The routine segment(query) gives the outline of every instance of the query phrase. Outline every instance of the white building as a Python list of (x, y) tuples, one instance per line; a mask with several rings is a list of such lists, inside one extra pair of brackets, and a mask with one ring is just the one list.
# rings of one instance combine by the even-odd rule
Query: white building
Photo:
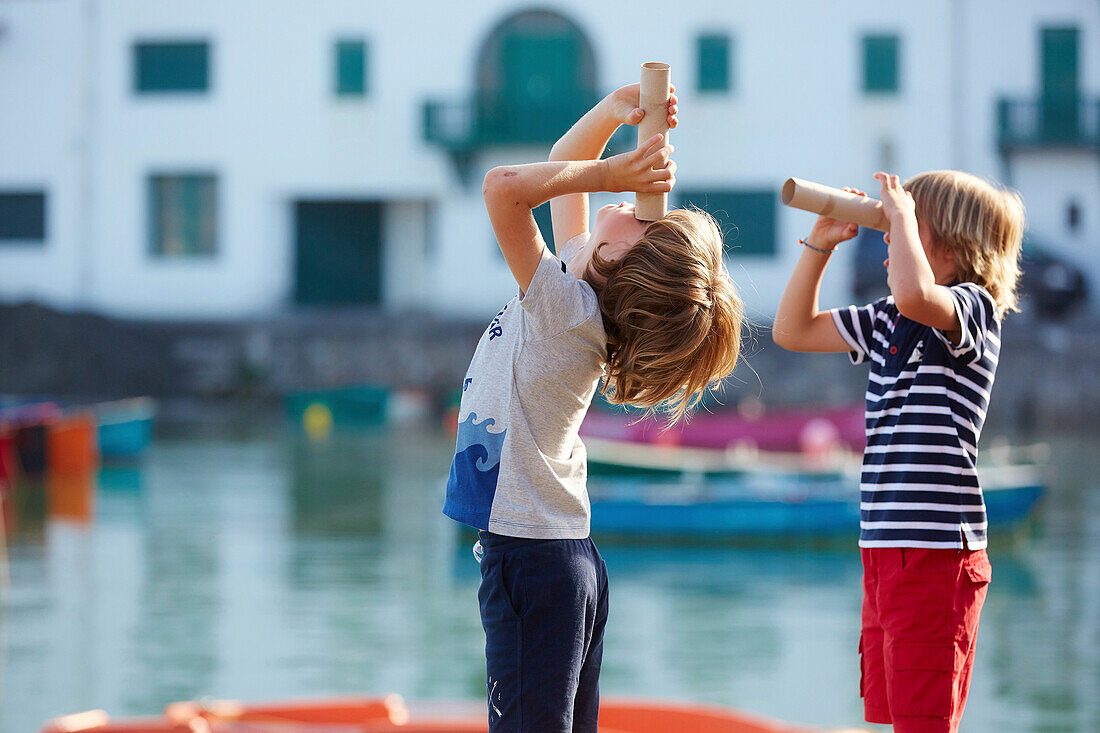
[[(1100, 284), (1100, 18), (1092, 0), (936, 0), (908, 4), (873, 2), (635, 2), (628, 5), (564, 0), (540, 6), (506, 0), (410, 4), (339, 0), (189, 0), (36, 0), (0, 3), (0, 297), (137, 317), (231, 318), (271, 313), (301, 304), (375, 303), (392, 310), (414, 307), (472, 315), (489, 314), (515, 290), (481, 205), (479, 180), (493, 165), (544, 158), (550, 144), (595, 97), (636, 79), (641, 61), (668, 60), (681, 102), (681, 128), (672, 134), (679, 170), (678, 194), (732, 220), (730, 265), (755, 318), (770, 317), (813, 216), (779, 206), (778, 189), (788, 175), (876, 190), (870, 174), (883, 167), (907, 176), (927, 168), (959, 168), (1006, 181), (1023, 191), (1034, 234)], [(851, 250), (834, 257), (822, 297), (829, 305), (849, 300)]]

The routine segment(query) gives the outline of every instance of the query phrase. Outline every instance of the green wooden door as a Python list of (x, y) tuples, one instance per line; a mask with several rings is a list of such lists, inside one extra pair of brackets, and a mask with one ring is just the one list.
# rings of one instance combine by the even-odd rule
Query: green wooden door
[(295, 302), (303, 304), (379, 304), (381, 295), (382, 203), (367, 201), (301, 201), (296, 203), (296, 281)]
[(578, 85), (577, 71), (578, 40), (574, 34), (567, 30), (536, 34), (532, 32), (511, 32), (504, 38), (504, 90), (507, 95), (519, 100), (543, 102), (558, 95), (571, 93)]
[(571, 105), (578, 96), (580, 39), (569, 29), (543, 31), (511, 31), (503, 38), (501, 67), (503, 71), (502, 96), (500, 100), (501, 133), (503, 140), (526, 139), (533, 134), (547, 138), (562, 134), (560, 109), (564, 105)]
[(1079, 32), (1077, 28), (1044, 28), (1042, 32), (1042, 86), (1041, 109), (1042, 131), (1045, 140), (1055, 142), (1061, 141), (1074, 142), (1078, 136), (1078, 113), (1079, 91), (1078, 62), (1078, 40)]

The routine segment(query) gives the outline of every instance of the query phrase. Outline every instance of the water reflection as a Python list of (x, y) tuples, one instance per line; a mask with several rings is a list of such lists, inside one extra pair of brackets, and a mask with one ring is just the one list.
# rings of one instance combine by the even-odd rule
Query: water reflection
[[(483, 693), (483, 642), (476, 602), (478, 571), (467, 537), (440, 514), (444, 474), (452, 445), (447, 435), (408, 431), (337, 435), (327, 444), (309, 444), (291, 436), (225, 440), (179, 440), (157, 444), (145, 465), (106, 468), (99, 473), (94, 522), (86, 524), (46, 517), (43, 490), (25, 495), (11, 548), (12, 587), (5, 593), (0, 729), (33, 731), (46, 716), (100, 706), (118, 715), (155, 713), (170, 701), (206, 695), (260, 699), (399, 691), (411, 699), (480, 698)], [(853, 541), (839, 546), (716, 547), (600, 545), (610, 571), (612, 603), (603, 677), (604, 692), (722, 703), (783, 719), (826, 726), (858, 725), (861, 711), (856, 694), (860, 567)], [(1091, 444), (1066, 445), (1055, 455), (1056, 485), (1031, 536), (997, 538), (993, 548), (994, 580), (985, 609), (966, 729), (974, 731), (1100, 730), (1100, 504), (1093, 477), (1100, 474)]]

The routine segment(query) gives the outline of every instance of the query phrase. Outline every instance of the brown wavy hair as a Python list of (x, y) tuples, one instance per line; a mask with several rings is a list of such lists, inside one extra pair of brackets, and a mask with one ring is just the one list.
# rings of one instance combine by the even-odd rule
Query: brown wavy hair
[(1019, 263), (1022, 238), (1026, 223), (1023, 201), (1017, 192), (998, 186), (971, 174), (953, 170), (921, 172), (908, 180), (902, 185), (914, 198), (917, 219), (925, 223), (933, 237), (932, 247), (946, 247), (954, 256), (959, 281), (978, 283), (990, 293), (1002, 316), (1011, 311), (1019, 312), (1016, 288), (1021, 273)]
[(618, 260), (608, 261), (599, 255), (606, 242), (599, 242), (583, 277), (597, 293), (607, 340), (607, 360), (602, 392), (610, 403), (629, 405), (666, 413), (673, 425), (733, 371), (739, 357), (743, 306), (724, 264), (722, 233), (711, 215), (698, 209), (677, 209), (648, 225), (639, 241)]

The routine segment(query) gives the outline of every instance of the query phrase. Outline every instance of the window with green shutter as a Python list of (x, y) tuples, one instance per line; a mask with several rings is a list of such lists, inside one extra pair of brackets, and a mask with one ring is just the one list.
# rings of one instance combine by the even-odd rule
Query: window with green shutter
[(1072, 142), (1080, 138), (1079, 109), (1080, 104), (1079, 71), (1079, 29), (1075, 27), (1041, 28), (1041, 64), (1040, 75), (1042, 86), (1040, 101), (1040, 120), (1043, 138), (1051, 142)]
[(730, 87), (730, 56), (731, 40), (727, 35), (715, 34), (707, 34), (699, 37), (697, 42), (698, 60), (698, 91), (728, 91)]
[(46, 194), (42, 191), (0, 191), (0, 242), (27, 244), (44, 244), (46, 233)]
[(364, 39), (343, 39), (336, 42), (335, 53), (336, 93), (340, 96), (365, 96), (367, 92), (367, 45)]
[(774, 256), (776, 252), (776, 220), (777, 194), (770, 190), (710, 191), (680, 191), (678, 204), (682, 207), (694, 206), (705, 211), (715, 218), (722, 231), (727, 256)]
[(865, 92), (874, 93), (890, 93), (897, 92), (899, 88), (899, 37), (895, 35), (884, 34), (863, 36), (863, 87)]
[(177, 257), (212, 256), (216, 253), (217, 233), (217, 188), (215, 176), (202, 174), (151, 175), (148, 180), (149, 210), (149, 245), (151, 254), (163, 257)]
[(139, 42), (134, 45), (134, 78), (135, 90), (139, 93), (190, 92), (205, 92), (209, 87), (209, 62), (210, 50), (208, 42)]

